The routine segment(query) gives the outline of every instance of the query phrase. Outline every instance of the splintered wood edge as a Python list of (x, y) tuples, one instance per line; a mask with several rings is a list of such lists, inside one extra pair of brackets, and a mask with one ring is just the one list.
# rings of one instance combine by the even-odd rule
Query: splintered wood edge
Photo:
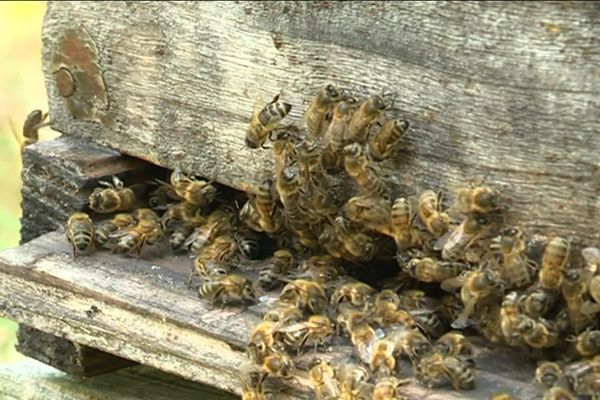
[[(195, 294), (185, 288), (186, 275), (171, 257), (144, 259), (134, 259), (113, 255), (105, 251), (73, 259), (62, 232), (52, 232), (17, 248), (0, 252), (0, 313), (23, 323), (81, 344), (233, 393), (241, 394), (239, 379), (240, 368), (250, 363), (242, 351), (250, 330), (248, 324), (258, 322), (256, 314), (232, 308), (214, 308), (199, 300)], [(500, 391), (509, 391), (522, 400), (539, 398), (539, 393), (527, 380), (534, 372), (518, 360), (493, 354), (499, 350), (478, 347), (475, 354), (476, 362), (480, 367), (476, 372), (476, 389), (472, 391), (428, 390), (413, 382), (404, 387), (408, 398), (449, 399), (479, 399)], [(291, 383), (296, 389), (281, 385), (283, 392), (277, 398), (284, 399), (311, 398), (305, 371), (300, 371)], [(348, 351), (347, 346), (325, 353), (324, 358), (333, 358)], [(191, 260), (181, 260), (191, 265)]]

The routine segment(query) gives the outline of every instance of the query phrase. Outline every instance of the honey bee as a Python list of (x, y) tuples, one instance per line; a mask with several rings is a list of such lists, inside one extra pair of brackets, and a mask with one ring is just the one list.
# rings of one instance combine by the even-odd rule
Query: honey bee
[(488, 186), (479, 186), (481, 187), (467, 188), (462, 188), (457, 191), (456, 207), (457, 211), (466, 214), (485, 214), (501, 210), (501, 195), (499, 191)]
[(387, 183), (382, 177), (382, 172), (377, 170), (377, 167), (369, 162), (364, 153), (363, 147), (359, 143), (354, 143), (344, 147), (344, 164), (346, 171), (351, 178), (353, 178), (363, 191), (368, 195), (381, 197), (385, 199), (389, 199), (389, 188)]
[(111, 219), (106, 221), (101, 222), (96, 228), (95, 237), (96, 242), (100, 245), (104, 245), (110, 241), (109, 235), (117, 230), (127, 228), (135, 224), (136, 222), (134, 218), (131, 214), (120, 213), (116, 215)]
[(295, 323), (300, 322), (303, 318), (303, 313), (295, 305), (279, 302), (277, 302), (274, 306), (268, 309), (265, 313), (263, 317), (263, 321), (269, 321), (278, 323), (282, 325), (286, 325)]
[(169, 206), (160, 219), (163, 230), (167, 232), (172, 232), (176, 226), (180, 224), (201, 225), (206, 223), (206, 218), (201, 213), (201, 209), (197, 206), (187, 202), (188, 201), (183, 201)]
[(431, 387), (445, 384), (449, 380), (453, 388), (456, 390), (462, 389), (467, 390), (474, 388), (474, 379), (472, 371), (468, 364), (460, 358), (456, 357), (445, 357), (436, 353), (430, 355), (421, 359), (418, 365), (417, 374), (419, 381)]
[(393, 204), (391, 212), (391, 221), (393, 237), (397, 245), (401, 248), (405, 248), (409, 247), (413, 244), (412, 231), (413, 231), (412, 226), (416, 214), (411, 209), (409, 202), (404, 198), (397, 198)]
[(562, 368), (557, 362), (544, 361), (539, 364), (536, 370), (535, 375), (535, 381), (545, 389), (549, 389), (555, 386), (562, 378), (563, 374)]
[(151, 209), (155, 211), (162, 211), (168, 208), (173, 203), (177, 201), (181, 201), (181, 199), (175, 192), (174, 188), (170, 185), (159, 180), (156, 182), (150, 182), (151, 185), (155, 185), (158, 184), (154, 189), (150, 191), (149, 196), (148, 203)]
[(196, 259), (205, 260), (209, 260), (219, 262), (229, 262), (237, 250), (237, 244), (234, 238), (226, 234), (217, 237), (202, 249), (197, 255)]
[(323, 315), (311, 315), (307, 321), (299, 322), (279, 328), (275, 334), (280, 340), (292, 349), (297, 349), (299, 354), (304, 346), (314, 344), (315, 350), (319, 345), (323, 345), (333, 334), (333, 327), (329, 318)]
[(379, 197), (361, 196), (350, 198), (344, 207), (344, 212), (349, 220), (355, 223), (359, 223), (367, 229), (389, 236), (393, 236), (391, 221), (391, 209), (389, 204), (383, 199)]
[(433, 348), (434, 351), (445, 356), (472, 356), (472, 345), (468, 339), (461, 333), (455, 332), (448, 332), (442, 336), (434, 343)]
[(345, 140), (349, 142), (366, 143), (371, 125), (380, 117), (388, 106), (385, 99), (381, 96), (377, 95), (366, 99), (358, 108), (351, 118), (347, 127)]
[(345, 335), (350, 336), (354, 328), (367, 323), (369, 316), (364, 310), (358, 310), (348, 304), (341, 304), (338, 310), (336, 321), (337, 334), (341, 335)]
[(229, 274), (230, 270), (229, 264), (220, 261), (212, 260), (202, 257), (197, 257), (194, 261), (194, 268), (188, 279), (188, 289), (191, 285), (192, 279), (194, 275), (204, 278), (219, 277), (223, 277)]
[(369, 143), (370, 153), (374, 160), (381, 161), (390, 157), (399, 144), (402, 139), (405, 135), (409, 128), (409, 123), (405, 120), (395, 119), (387, 121), (375, 135), (371, 139)]
[(370, 375), (367, 369), (356, 364), (348, 363), (342, 363), (334, 368), (335, 374), (339, 384), (340, 393), (339, 400), (366, 400), (371, 399), (371, 389), (369, 383)]
[(430, 233), (436, 238), (438, 238), (448, 231), (449, 227), (449, 217), (447, 213), (441, 211), (441, 192), (437, 194), (431, 190), (425, 190), (419, 197), (418, 201), (417, 212), (421, 220), (425, 225)]
[(600, 330), (592, 330), (588, 329), (572, 339), (575, 343), (575, 348), (579, 355), (586, 357), (594, 356), (600, 353)]
[(521, 318), (516, 328), (517, 332), (520, 334), (527, 345), (533, 348), (544, 348), (551, 347), (557, 344), (559, 338), (559, 334), (558, 330), (551, 320), (550, 321), (540, 318), (534, 320), (528, 317)]
[(158, 216), (152, 210), (146, 209), (139, 209), (133, 216), (138, 220), (135, 225), (128, 228), (119, 230), (108, 236), (111, 238), (116, 238), (117, 242), (112, 251), (124, 253), (130, 253), (135, 252), (138, 257), (141, 253), (143, 246), (147, 244), (152, 245), (156, 244), (163, 235), (163, 231), (160, 224)]
[(461, 292), (461, 297), (464, 307), (459, 316), (453, 323), (452, 326), (456, 328), (465, 327), (468, 319), (475, 309), (476, 304), (482, 299), (501, 289), (502, 283), (495, 272), (489, 269), (486, 269), (481, 271), (475, 271), (471, 272), (466, 276), (465, 283), (462, 287)]
[(406, 264), (401, 266), (404, 271), (414, 278), (422, 282), (442, 282), (448, 279), (456, 277), (469, 268), (468, 264), (455, 262), (438, 261), (432, 258), (427, 257), (425, 258), (413, 258)]
[(396, 352), (406, 355), (414, 364), (423, 357), (432, 352), (432, 346), (429, 340), (419, 331), (415, 329), (400, 329), (388, 334), (389, 339), (395, 343)]
[(273, 352), (281, 349), (274, 337), (276, 330), (279, 326), (279, 324), (271, 321), (264, 321), (255, 327), (252, 331), (250, 335), (246, 351), (249, 356), (254, 362), (258, 364), (262, 363), (265, 357)]
[(325, 133), (325, 141), (327, 145), (324, 151), (326, 153), (330, 153), (333, 155), (339, 154), (339, 150), (345, 145), (344, 139), (346, 136), (346, 130), (350, 119), (358, 104), (358, 98), (352, 96), (348, 96), (336, 105), (333, 111), (331, 121)]
[(498, 249), (502, 256), (501, 271), (501, 277), (506, 284), (508, 288), (522, 288), (530, 285), (533, 281), (534, 264), (525, 257), (523, 253), (526, 249), (526, 245), (523, 233), (518, 227), (513, 227), (504, 230), (499, 237), (494, 239), (491, 246), (492, 249)]
[(346, 302), (357, 308), (362, 308), (366, 307), (370, 300), (378, 291), (366, 283), (360, 282), (349, 282), (342, 285), (335, 290), (331, 297), (331, 305), (339, 306), (341, 302)]
[(249, 228), (256, 232), (262, 232), (263, 230), (259, 223), (260, 216), (256, 210), (254, 203), (250, 200), (247, 200), (242, 207), (239, 212), (239, 220)]
[(197, 254), (208, 244), (214, 240), (214, 238), (226, 232), (230, 229), (231, 217), (225, 210), (217, 209), (209, 215), (205, 224), (195, 229), (193, 233), (187, 238), (183, 245), (189, 248), (190, 253)]
[(74, 212), (68, 219), (65, 230), (67, 239), (71, 243), (72, 247), (73, 257), (77, 257), (79, 253), (86, 253), (94, 250), (95, 231), (95, 227), (90, 217), (86, 213), (80, 212)]
[(562, 387), (553, 387), (544, 393), (543, 400), (576, 400), (576, 397), (567, 389)]
[(294, 276), (298, 279), (306, 279), (313, 280), (321, 284), (326, 286), (326, 291), (329, 283), (336, 280), (340, 274), (339, 267), (332, 257), (328, 256), (313, 256), (303, 261), (298, 267), (297, 275)]
[(230, 275), (212, 278), (205, 278), (201, 283), (199, 290), (200, 297), (207, 298), (213, 303), (220, 302), (224, 304), (232, 304), (237, 303), (252, 302), (256, 300), (255, 290), (251, 282), (242, 276), (237, 274), (228, 274)]
[(500, 309), (500, 329), (507, 344), (513, 346), (523, 345), (524, 341), (519, 330), (517, 328), (522, 321), (528, 318), (521, 314), (519, 308), (519, 298), (517, 292), (513, 291), (505, 296)]
[(277, 94), (270, 103), (266, 104), (262, 109), (255, 107), (251, 119), (249, 126), (246, 132), (245, 143), (250, 149), (257, 149), (264, 145), (269, 135), (277, 126), (289, 113), (292, 107), (291, 104), (281, 101)]
[(595, 304), (592, 304), (592, 309), (590, 313), (596, 313), (600, 312), (600, 274), (598, 274), (598, 266), (600, 266), (600, 249), (593, 247), (589, 247), (582, 250), (582, 254), (587, 264), (587, 269), (589, 273), (593, 275), (590, 279), (588, 286), (590, 296), (594, 300)]
[(475, 241), (484, 236), (491, 226), (491, 220), (482, 215), (473, 214), (469, 216), (453, 231), (449, 232), (438, 239), (435, 244), (435, 250), (442, 250), (442, 258), (446, 260), (458, 260), (464, 258), (466, 251)]
[(343, 250), (346, 254), (345, 258), (352, 260), (364, 261), (368, 261), (372, 259), (377, 251), (377, 246), (372, 236), (365, 234), (360, 231), (355, 230), (350, 227), (350, 223), (342, 216), (337, 216), (333, 222), (335, 236), (341, 244)]
[(366, 364), (370, 363), (376, 339), (376, 335), (374, 329), (370, 325), (363, 323), (355, 326), (351, 325), (350, 328), (350, 337), (351, 341), (354, 346), (359, 359)]
[(255, 203), (256, 211), (259, 216), (258, 223), (263, 232), (270, 233), (275, 233), (280, 231), (282, 227), (282, 222), (280, 214), (277, 208), (276, 198), (274, 192), (274, 185), (272, 180), (266, 178), (258, 188), (258, 192), (255, 198)]
[(544, 317), (556, 301), (556, 295), (538, 286), (535, 286), (523, 295), (520, 300), (520, 306), (522, 309), (524, 314), (532, 318)]
[(262, 288), (268, 290), (272, 289), (279, 283), (290, 267), (294, 260), (292, 254), (287, 250), (277, 250), (266, 262), (261, 268), (259, 272), (258, 285)]
[(396, 361), (394, 356), (395, 344), (389, 340), (381, 339), (374, 342), (369, 364), (369, 365), (374, 377), (385, 377), (393, 374), (396, 366)]
[(134, 191), (130, 188), (126, 188), (121, 180), (117, 176), (113, 176), (112, 183), (100, 181), (99, 184), (106, 187), (96, 187), (90, 195), (89, 198), (89, 204), (91, 209), (99, 213), (110, 213), (118, 211), (129, 211), (133, 209), (137, 202)]
[(263, 388), (263, 384), (261, 374), (259, 370), (250, 369), (242, 370), (241, 378), (242, 396), (242, 400), (264, 400), (271, 399), (271, 393), (267, 393), (267, 391)]
[(324, 134), (327, 127), (327, 120), (326, 115), (331, 112), (336, 103), (343, 99), (343, 93), (331, 84), (329, 84), (322, 89), (321, 89), (317, 95), (310, 104), (304, 115), (308, 136), (314, 139), (319, 138)]
[(408, 400), (408, 398), (402, 395), (400, 387), (405, 383), (399, 380), (395, 377), (387, 377), (379, 380), (376, 384), (373, 393), (372, 400)]
[(261, 382), (268, 376), (279, 378), (287, 379), (291, 378), (292, 374), (295, 370), (295, 366), (292, 360), (288, 355), (281, 351), (275, 351), (265, 357), (262, 363), (260, 370), (262, 377)]
[(193, 224), (184, 223), (175, 227), (175, 228), (169, 238), (169, 242), (173, 250), (179, 250), (183, 245), (185, 241), (193, 232), (195, 228)]
[(43, 127), (52, 125), (54, 123), (52, 121), (44, 122), (48, 117), (48, 113), (44, 113), (40, 110), (34, 110), (30, 113), (29, 113), (22, 127), (23, 146), (28, 146), (28, 145), (37, 143), (39, 139), (39, 129)]
[(327, 305), (327, 299), (323, 287), (318, 283), (301, 279), (297, 279), (285, 285), (279, 297), (279, 301), (294, 305), (299, 309), (308, 311), (317, 314), (323, 311)]
[(217, 188), (211, 183), (207, 181), (194, 178), (185, 174), (177, 167), (170, 175), (170, 184), (177, 196), (189, 203), (196, 206), (203, 208), (211, 204), (217, 196)]
[[(596, 356), (596, 358), (584, 360), (567, 365), (564, 370), (564, 374), (573, 389), (578, 395), (585, 396), (591, 396), (593, 400), (597, 399), (600, 392), (600, 357)], [(574, 396), (570, 398), (575, 398)]]
[(335, 378), (335, 372), (333, 368), (329, 363), (317, 358), (312, 364), (309, 373), (309, 378), (313, 386), (315, 394), (317, 400), (337, 400), (339, 396), (339, 390), (338, 383)]
[(416, 322), (412, 315), (408, 312), (394, 307), (388, 302), (376, 303), (375, 309), (371, 311), (370, 321), (377, 324), (382, 327), (391, 327), (399, 325), (408, 328), (412, 328), (416, 326)]
[(570, 244), (566, 239), (559, 237), (554, 237), (547, 244), (543, 255), (541, 269), (538, 278), (540, 286), (545, 289), (559, 291), (561, 286), (562, 276), (561, 273), (567, 262), (570, 251)]
[(443, 333), (447, 331), (447, 324), (442, 321), (436, 309), (428, 308), (419, 308), (421, 309), (410, 310), (410, 315), (414, 324), (418, 327), (424, 332), (431, 337), (440, 337)]
[(595, 324), (595, 319), (593, 315), (584, 313), (583, 305), (587, 291), (587, 287), (589, 280), (589, 276), (587, 272), (584, 268), (575, 268), (562, 271), (562, 294), (566, 304), (569, 318), (573, 330), (578, 333), (590, 326)]

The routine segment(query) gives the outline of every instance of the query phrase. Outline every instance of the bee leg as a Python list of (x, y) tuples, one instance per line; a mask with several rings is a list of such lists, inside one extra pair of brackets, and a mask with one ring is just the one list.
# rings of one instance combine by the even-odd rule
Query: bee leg
[(77, 249), (74, 243), (72, 243), (72, 254), (73, 258), (77, 258), (78, 254), (77, 253)]
[(192, 280), (195, 275), (197, 275), (197, 273), (193, 268), (188, 278), (187, 285), (187, 289), (189, 289), (191, 288)]

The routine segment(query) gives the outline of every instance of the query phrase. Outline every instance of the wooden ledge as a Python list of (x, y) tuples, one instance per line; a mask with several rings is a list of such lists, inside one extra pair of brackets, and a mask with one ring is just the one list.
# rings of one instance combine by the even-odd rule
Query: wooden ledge
[[(138, 260), (101, 251), (91, 256), (73, 259), (63, 233), (53, 232), (42, 236), (18, 248), (6, 250), (0, 253), (0, 314), (43, 331), (149, 366), (240, 395), (239, 368), (248, 362), (243, 350), (248, 337), (249, 327), (260, 319), (256, 314), (236, 308), (213, 307), (197, 298), (195, 291), (186, 289), (186, 279), (192, 264), (187, 256), (161, 257), (145, 254)], [(477, 390), (461, 392), (442, 390), (429, 391), (414, 383), (406, 386), (406, 395), (410, 398), (447, 399), (483, 399), (498, 391), (507, 391), (524, 400), (540, 398), (540, 394), (531, 384), (534, 368), (521, 356), (511, 350), (478, 346), (475, 353)], [(278, 399), (312, 398), (305, 372), (300, 371), (292, 389), (283, 387)], [(328, 354), (333, 358), (350, 352), (349, 346), (335, 346)]]

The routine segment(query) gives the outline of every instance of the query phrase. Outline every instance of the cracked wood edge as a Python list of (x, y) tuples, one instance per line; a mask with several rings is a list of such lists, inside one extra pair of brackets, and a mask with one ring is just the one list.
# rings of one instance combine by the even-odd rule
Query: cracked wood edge
[[(600, 77), (600, 54), (595, 43), (600, 35), (600, 7), (594, 2), (309, 2), (202, 2), (152, 3), (50, 2), (43, 24), (44, 66), (51, 115), (59, 131), (81, 136), (169, 168), (179, 164), (202, 175), (239, 189), (249, 189), (272, 170), (269, 150), (249, 151), (242, 140), (254, 103), (282, 91), (283, 97), (293, 105), (290, 121), (298, 120), (307, 100), (328, 81), (363, 92), (395, 92), (398, 114), (412, 122), (406, 150), (386, 166), (404, 196), (426, 188), (449, 190), (470, 180), (482, 180), (500, 188), (511, 202), (514, 221), (524, 226), (526, 232), (578, 236), (585, 245), (598, 244), (600, 216)], [(56, 45), (65, 31), (74, 27), (72, 20), (90, 36), (96, 46), (109, 100), (107, 114), (114, 122), (112, 127), (70, 118), (57, 91), (49, 65)]]
[[(258, 322), (257, 315), (235, 308), (212, 307), (197, 298), (195, 293), (186, 289), (185, 283), (191, 262), (188, 258), (161, 257), (145, 254), (138, 260), (112, 255), (105, 251), (73, 260), (69, 254), (69, 248), (60, 231), (43, 236), (18, 248), (0, 252), (0, 313), (26, 324), (69, 340), (234, 393), (240, 394), (239, 369), (249, 361), (241, 351), (248, 338), (250, 324)], [(473, 391), (457, 392), (446, 390), (429, 391), (415, 383), (406, 386), (406, 395), (410, 398), (420, 398), (425, 395), (432, 399), (470, 399), (483, 398), (501, 390), (511, 391), (521, 399), (534, 399), (540, 396), (529, 380), (533, 375), (534, 367), (523, 362), (514, 351), (502, 350), (503, 357), (497, 356), (498, 348), (479, 345), (475, 355), (477, 388)], [(295, 388), (278, 398), (287, 399), (307, 398), (309, 390), (305, 371), (299, 371), (299, 377), (292, 382)], [(324, 356), (333, 359), (352, 351), (346, 346), (333, 346)], [(308, 354), (298, 361), (305, 366), (312, 355)]]

